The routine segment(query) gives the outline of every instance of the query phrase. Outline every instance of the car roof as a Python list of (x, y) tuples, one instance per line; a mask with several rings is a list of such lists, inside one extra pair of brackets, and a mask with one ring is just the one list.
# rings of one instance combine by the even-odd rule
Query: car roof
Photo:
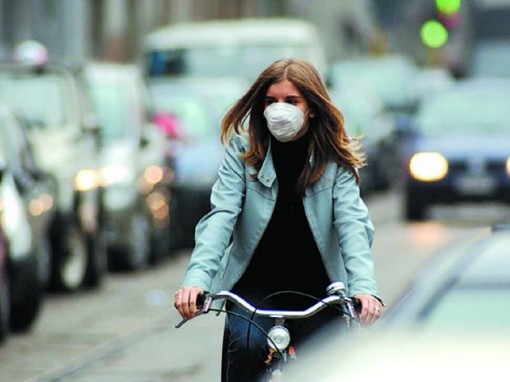
[(300, 43), (312, 37), (316, 38), (315, 29), (307, 22), (303, 20), (286, 18), (255, 18), (251, 19), (200, 21), (177, 23), (148, 34), (143, 41), (148, 47), (161, 48), (203, 46), (244, 42), (261, 43), (274, 41), (275, 37), (284, 39), (288, 42)]

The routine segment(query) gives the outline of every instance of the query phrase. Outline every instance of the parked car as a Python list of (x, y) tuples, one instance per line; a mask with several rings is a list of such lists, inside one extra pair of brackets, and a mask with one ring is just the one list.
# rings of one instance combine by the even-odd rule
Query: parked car
[(34, 148), (35, 159), (44, 171), (51, 173), (57, 184), (57, 198), (54, 202), (57, 211), (52, 223), (51, 236), (52, 256), (50, 282), (51, 289), (72, 292), (84, 287), (95, 287), (100, 286), (106, 271), (106, 255), (101, 224), (102, 201), (97, 162), (98, 145), (97, 126), (94, 116), (85, 96), (79, 69), (57, 64), (43, 64), (39, 65), (3, 63), (0, 67), (0, 101), (5, 103), (26, 120), (29, 126), (28, 137)]
[(328, 329), (316, 339), (299, 359), (302, 363), (288, 376), (293, 381), (335, 381), (339, 380), (364, 381), (379, 378), (397, 381), (461, 378), (468, 381), (477, 381), (484, 378), (500, 377), (507, 367), (510, 336), (510, 260), (508, 255), (510, 244), (510, 224), (481, 229), (471, 236), (443, 248), (430, 259), (403, 292), (402, 296), (384, 313), (377, 323), (369, 329), (356, 332), (348, 336), (333, 333), (334, 328)]
[(168, 254), (169, 246), (170, 192), (169, 183), (172, 179), (166, 167), (165, 157), (166, 147), (164, 134), (150, 123), (150, 106), (148, 93), (141, 73), (137, 66), (130, 64), (119, 64), (94, 62), (86, 64), (83, 69), (87, 92), (99, 122), (101, 147), (99, 153), (104, 201), (104, 215), (110, 264), (112, 269), (140, 269)]
[(345, 127), (352, 137), (361, 137), (362, 149), (366, 156), (367, 165), (360, 170), (361, 180), (361, 192), (365, 195), (389, 189), (395, 182), (399, 175), (397, 171), (399, 167), (398, 145), (394, 122), (390, 116), (386, 113), (384, 103), (378, 94), (370, 88), (360, 84), (356, 86), (348, 88), (340, 86), (331, 90), (330, 95), (333, 102), (343, 114)]
[(38, 316), (44, 299), (49, 273), (51, 253), (49, 246), (49, 239), (51, 222), (55, 212), (53, 201), (56, 190), (55, 184), (49, 175), (39, 170), (34, 161), (21, 123), (8, 108), (0, 105), (0, 219), (6, 253), (4, 268), (7, 272), (3, 277), (3, 292), (7, 297), (2, 296), (2, 319), (9, 323), (2, 330), (26, 331), (30, 329)]
[(224, 148), (220, 140), (220, 130), (221, 120), (227, 110), (247, 89), (246, 81), (232, 77), (230, 78), (187, 78), (149, 81), (149, 88), (154, 104), (155, 117), (173, 117), (173, 128), (168, 129), (168, 162), (172, 164), (175, 171), (175, 177), (172, 186), (172, 197), (176, 201), (170, 228), (174, 247), (190, 246), (194, 245), (194, 229), (197, 222), (210, 208), (209, 197), (212, 186), (216, 180), (219, 167), (223, 159)]
[(510, 82), (499, 79), (466, 79), (447, 91), (435, 94), (423, 100), (421, 107), (413, 121), (412, 134), (404, 147), (405, 163), (404, 208), (405, 218), (410, 221), (425, 219), (428, 207), (435, 204), (457, 204), (465, 202), (482, 202), (486, 201), (510, 203), (510, 154), (508, 148), (508, 142), (510, 138), (510, 126), (507, 116), (507, 108), (510, 102)]

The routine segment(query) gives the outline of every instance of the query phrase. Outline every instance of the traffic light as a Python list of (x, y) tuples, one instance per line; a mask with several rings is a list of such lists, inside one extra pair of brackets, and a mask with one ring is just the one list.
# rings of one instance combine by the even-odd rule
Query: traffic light
[(462, 3), (461, 0), (435, 0), (438, 20), (448, 29), (451, 30), (459, 24), (460, 20), (460, 11)]
[(450, 33), (457, 27), (460, 22), (461, 16), (461, 12), (462, 0), (434, 0), (434, 5), (432, 13), (429, 18), (422, 23), (420, 30), (420, 37), (423, 44), (428, 47), (435, 49), (444, 46), (448, 41), (450, 37)]

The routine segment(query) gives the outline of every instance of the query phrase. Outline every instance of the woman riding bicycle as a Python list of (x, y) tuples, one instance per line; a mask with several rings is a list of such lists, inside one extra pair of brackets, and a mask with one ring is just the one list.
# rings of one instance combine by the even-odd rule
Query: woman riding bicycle
[[(227, 146), (224, 159), (211, 194), (211, 210), (196, 226), (195, 245), (181, 288), (175, 293), (175, 305), (184, 320), (196, 315), (196, 297), (205, 291), (232, 290), (258, 308), (300, 309), (311, 302), (299, 296), (263, 300), (266, 296), (286, 289), (322, 297), (328, 285), (334, 281), (342, 281), (347, 287), (348, 294), (361, 302), (360, 323), (368, 325), (380, 316), (382, 303), (378, 295), (371, 249), (374, 230), (367, 208), (360, 196), (358, 169), (364, 165), (363, 156), (358, 150), (357, 141), (346, 133), (341, 112), (334, 106), (316, 69), (304, 60), (284, 59), (275, 62), (263, 71), (247, 91), (233, 106), (222, 121), (221, 139)], [(224, 356), (227, 381), (255, 381), (264, 367), (267, 350), (267, 338), (246, 320), (239, 318), (236, 314), (248, 315), (243, 310), (227, 305), (235, 314), (227, 314)], [(292, 328), (294, 340), (300, 343), (340, 316), (332, 309), (327, 309), (317, 315), (301, 321)], [(264, 328), (272, 323), (260, 319), (254, 320)]]

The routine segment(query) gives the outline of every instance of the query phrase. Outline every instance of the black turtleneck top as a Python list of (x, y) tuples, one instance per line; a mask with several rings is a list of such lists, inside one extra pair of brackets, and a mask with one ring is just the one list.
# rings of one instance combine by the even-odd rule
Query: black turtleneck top
[[(305, 214), (302, 196), (296, 192), (296, 184), (301, 172), (308, 160), (308, 149), (310, 134), (306, 135), (293, 142), (281, 143), (272, 137), (271, 148), (279, 188), (277, 200), (273, 214), (246, 271), (234, 288), (237, 292), (245, 288), (254, 289), (265, 295), (275, 292), (285, 290), (299, 291), (319, 297), (324, 297), (329, 281), (322, 262), (320, 254), (311, 231)], [(273, 300), (280, 308), (289, 309), (301, 309), (311, 305), (311, 299), (285, 294), (280, 298)]]

